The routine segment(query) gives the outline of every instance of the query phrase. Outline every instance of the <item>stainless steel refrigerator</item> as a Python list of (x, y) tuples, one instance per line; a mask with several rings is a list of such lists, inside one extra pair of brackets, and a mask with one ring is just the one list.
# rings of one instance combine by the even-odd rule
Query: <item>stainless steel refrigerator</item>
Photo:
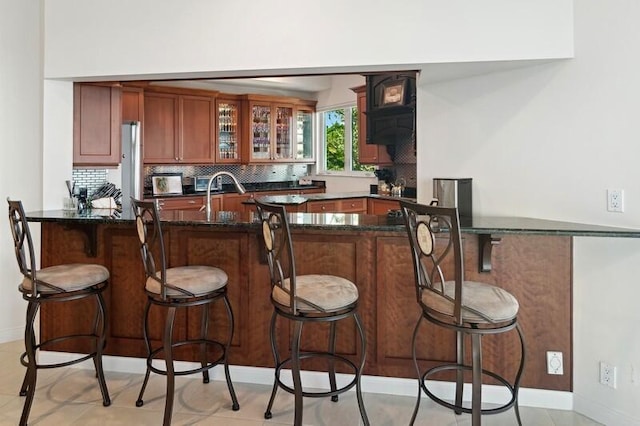
[(134, 197), (138, 199), (142, 199), (141, 168), (142, 159), (141, 156), (141, 126), (140, 122), (127, 122), (122, 125), (122, 155), (121, 170), (122, 212), (127, 216), (131, 211), (131, 204), (130, 197)]

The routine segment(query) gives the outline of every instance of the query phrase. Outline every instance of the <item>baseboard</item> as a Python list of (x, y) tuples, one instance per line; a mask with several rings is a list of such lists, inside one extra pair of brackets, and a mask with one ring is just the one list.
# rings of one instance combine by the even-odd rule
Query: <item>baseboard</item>
[(640, 418), (636, 417), (635, 419), (630, 417), (626, 414), (612, 409), (608, 406), (604, 405), (601, 401), (595, 401), (584, 397), (578, 394), (574, 394), (574, 403), (575, 411), (580, 413), (596, 421), (605, 425), (628, 426), (636, 426), (640, 425)]
[[(527, 388), (521, 388), (519, 396), (519, 402), (521, 406), (566, 410), (573, 410), (573, 393), (557, 391)], [(405, 396), (417, 396), (417, 381), (413, 379), (373, 376), (363, 375), (362, 380), (363, 391), (371, 393)], [(273, 368), (234, 366), (230, 367), (231, 372), (234, 382), (272, 385), (274, 376)], [(146, 368), (144, 359), (127, 357), (105, 356), (102, 361), (106, 371), (142, 374)], [(507, 390), (500, 386), (486, 385), (483, 388), (483, 400), (488, 403), (501, 404), (509, 398)], [(302, 375), (306, 386), (313, 388), (325, 389), (329, 387), (326, 373), (306, 371)], [(58, 352), (42, 351), (40, 355), (41, 361), (46, 363), (67, 361), (74, 358), (74, 354)], [(433, 381), (428, 383), (431, 390), (438, 395), (454, 395), (454, 383), (448, 382)], [(224, 380), (224, 370), (218, 366), (212, 370), (211, 376), (212, 380)], [(194, 368), (200, 364), (178, 361), (175, 369), (183, 369)], [(341, 374), (337, 374), (338, 384), (350, 382), (352, 376)], [(77, 364), (78, 368), (93, 369), (93, 364), (89, 362)], [(470, 400), (471, 391), (470, 387), (465, 386), (464, 399)], [(283, 376), (283, 381), (287, 382), (287, 372)], [(159, 367), (163, 366), (161, 361), (157, 361)]]

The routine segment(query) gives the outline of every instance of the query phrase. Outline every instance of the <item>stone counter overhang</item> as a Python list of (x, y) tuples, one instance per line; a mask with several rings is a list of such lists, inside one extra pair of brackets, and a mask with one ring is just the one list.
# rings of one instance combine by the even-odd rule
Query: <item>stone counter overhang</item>
[[(461, 229), (463, 233), (495, 235), (518, 234), (571, 236), (640, 238), (640, 229), (632, 229), (521, 217), (487, 217), (477, 216), (470, 219), (461, 219)], [(289, 217), (292, 228), (298, 228), (365, 231), (369, 230), (382, 231), (404, 231), (403, 218), (360, 214), (334, 213), (291, 213)], [(246, 228), (257, 227), (256, 218), (253, 213), (246, 213), (222, 211), (215, 212), (209, 220), (204, 212), (183, 210), (171, 211), (161, 211), (161, 220), (175, 225), (221, 227), (233, 227)], [(116, 210), (102, 209), (92, 209), (81, 213), (62, 210), (33, 211), (27, 213), (27, 219), (31, 222), (57, 222), (75, 224), (124, 223), (133, 221), (132, 213), (122, 213)]]
[[(471, 234), (477, 234), (479, 247), (478, 268), (480, 272), (489, 272), (492, 268), (492, 253), (494, 246), (500, 244), (502, 235), (536, 235), (640, 238), (640, 230), (522, 217), (485, 217), (461, 218), (461, 232)], [(337, 213), (291, 213), (289, 217), (291, 229), (350, 231), (404, 232), (403, 218), (380, 215)], [(28, 212), (27, 217), (30, 222), (61, 222), (81, 228), (88, 238), (86, 250), (89, 255), (94, 254), (96, 249), (95, 224), (106, 223), (125, 223), (133, 221), (132, 212), (122, 213), (116, 210), (93, 209), (80, 213), (73, 211), (57, 210)], [(221, 228), (248, 229), (258, 228), (256, 216), (253, 212), (247, 213), (223, 211), (215, 212), (209, 220), (204, 212), (185, 210), (161, 210), (161, 220), (175, 226), (197, 226)], [(274, 196), (270, 201), (276, 201), (280, 198), (294, 196)], [(312, 199), (331, 199), (325, 194), (318, 194), (324, 197)], [(305, 198), (304, 202), (313, 197), (298, 197)], [(392, 198), (373, 195), (378, 198)]]

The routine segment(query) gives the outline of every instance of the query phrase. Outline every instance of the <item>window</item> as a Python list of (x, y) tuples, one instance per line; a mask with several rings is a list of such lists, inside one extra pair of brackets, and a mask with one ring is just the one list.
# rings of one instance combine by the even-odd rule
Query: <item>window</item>
[(369, 174), (375, 170), (375, 166), (363, 165), (358, 162), (358, 112), (356, 106), (354, 105), (319, 112), (321, 151), (323, 154), (320, 159), (320, 170), (327, 173), (346, 174)]

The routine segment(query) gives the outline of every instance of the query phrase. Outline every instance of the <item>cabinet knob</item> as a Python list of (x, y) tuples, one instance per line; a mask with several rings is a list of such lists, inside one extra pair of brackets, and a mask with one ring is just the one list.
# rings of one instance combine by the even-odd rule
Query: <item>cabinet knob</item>
[(353, 203), (351, 203), (351, 207), (355, 207), (355, 204)]
[(322, 210), (326, 210), (326, 206), (322, 206), (321, 209)]
[(189, 200), (188, 203), (191, 204), (195, 204), (195, 201), (193, 200)]

